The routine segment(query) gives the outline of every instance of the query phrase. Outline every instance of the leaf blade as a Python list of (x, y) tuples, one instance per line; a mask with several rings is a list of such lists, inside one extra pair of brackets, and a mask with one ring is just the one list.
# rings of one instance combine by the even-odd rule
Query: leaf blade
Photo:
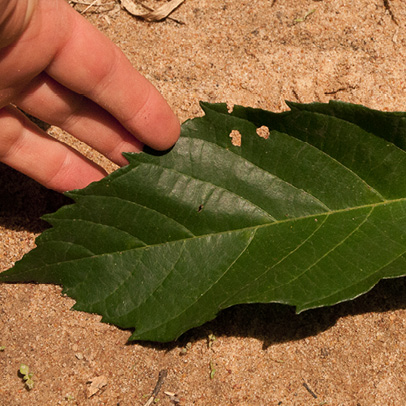
[[(220, 310), (239, 303), (278, 302), (296, 306), (298, 311), (329, 305), (353, 298), (369, 290), (382, 278), (397, 277), (406, 275), (406, 187), (402, 177), (406, 167), (406, 152), (378, 134), (369, 132), (350, 120), (338, 117), (325, 106), (293, 106), (291, 111), (278, 114), (236, 106), (230, 115), (224, 105), (203, 105), (206, 116), (186, 122), (182, 127), (182, 137), (176, 147), (167, 155), (127, 154), (130, 165), (85, 189), (67, 194), (76, 202), (46, 217), (53, 227), (37, 239), (38, 247), (16, 264), (15, 268), (0, 275), (0, 281), (32, 281), (63, 284), (65, 292), (77, 301), (75, 309), (102, 314), (104, 321), (126, 328), (136, 328), (130, 339), (165, 341), (174, 340), (185, 331), (212, 319)], [(242, 133), (242, 147), (232, 145), (228, 136), (233, 129)], [(258, 137), (255, 130), (264, 124), (271, 130), (269, 140)], [(376, 122), (383, 115), (367, 112)]]

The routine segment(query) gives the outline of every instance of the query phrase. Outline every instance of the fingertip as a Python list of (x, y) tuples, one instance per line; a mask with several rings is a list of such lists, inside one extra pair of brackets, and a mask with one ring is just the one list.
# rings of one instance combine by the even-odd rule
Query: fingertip
[(179, 121), (175, 115), (173, 118), (169, 119), (165, 127), (162, 132), (163, 134), (159, 140), (159, 144), (157, 148), (158, 150), (163, 151), (167, 150), (171, 148), (175, 145), (179, 138), (181, 129)]
[(154, 88), (151, 95), (142, 108), (138, 112), (134, 118), (135, 136), (140, 139), (143, 143), (156, 150), (163, 151), (171, 148), (179, 139), (181, 128), (179, 120), (161, 94)]

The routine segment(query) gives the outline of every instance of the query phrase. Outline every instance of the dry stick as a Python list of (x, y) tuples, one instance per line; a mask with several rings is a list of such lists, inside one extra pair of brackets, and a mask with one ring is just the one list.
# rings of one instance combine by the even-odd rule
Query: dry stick
[(167, 375), (167, 370), (161, 370), (159, 373), (158, 380), (154, 389), (151, 395), (151, 396), (145, 404), (144, 406), (150, 406), (154, 401), (159, 392), (164, 381)]
[(397, 20), (392, 11), (391, 6), (389, 2), (389, 0), (383, 0), (384, 6), (385, 8), (388, 12), (393, 22), (397, 25), (399, 25)]
[(313, 397), (313, 398), (317, 399), (318, 397), (310, 388), (306, 382), (303, 382), (302, 384), (305, 388)]
[(352, 85), (348, 85), (348, 86), (338, 88), (338, 89), (330, 91), (324, 92), (325, 95), (333, 95), (338, 93), (339, 92), (343, 91), (352, 90), (356, 89), (356, 86)]
[(98, 2), (98, 0), (91, 2), (87, 2), (75, 0), (69, 0), (68, 4), (80, 5), (87, 6), (91, 6), (93, 5), (97, 7), (107, 6), (109, 5), (116, 4), (116, 2), (114, 1), (98, 4), (94, 4)]
[(83, 6), (87, 6), (84, 10), (80, 11), (79, 10), (80, 14), (83, 14), (87, 12), (90, 8), (95, 7), (103, 7), (110, 6), (113, 4), (117, 4), (114, 2), (109, 2), (100, 4), (99, 1), (100, 0), (94, 0), (92, 3), (74, 0), (70, 0), (69, 3), (73, 7), (75, 7), (77, 5)]
[(85, 8), (81, 13), (84, 14), (84, 13), (98, 2), (98, 0), (95, 0)]

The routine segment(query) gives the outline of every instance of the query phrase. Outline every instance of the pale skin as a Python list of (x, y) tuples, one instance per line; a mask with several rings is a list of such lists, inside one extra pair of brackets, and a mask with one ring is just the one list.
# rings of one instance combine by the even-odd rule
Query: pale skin
[(141, 75), (137, 72), (119, 48), (94, 27), (63, 0), (0, 0), (0, 161), (31, 177), (48, 188), (61, 192), (83, 187), (106, 176), (104, 170), (71, 148), (53, 139), (29, 121), (15, 106), (52, 125), (56, 125), (97, 150), (120, 166), (127, 163), (121, 152), (139, 152), (145, 144), (155, 149), (166, 150), (178, 140), (180, 130), (179, 121), (158, 91)]

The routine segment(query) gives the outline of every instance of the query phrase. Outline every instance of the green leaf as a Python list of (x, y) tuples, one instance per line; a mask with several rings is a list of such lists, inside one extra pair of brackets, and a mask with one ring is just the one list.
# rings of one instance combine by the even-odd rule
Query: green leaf
[[(202, 104), (206, 116), (184, 122), (179, 143), (167, 154), (125, 154), (130, 164), (85, 189), (67, 193), (75, 202), (44, 218), (53, 226), (37, 239), (37, 247), (11, 269), (0, 275), (0, 282), (34, 281), (64, 285), (64, 292), (76, 300), (75, 309), (101, 314), (104, 321), (125, 328), (136, 328), (130, 339), (161, 341), (174, 340), (185, 331), (214, 318), (219, 311), (236, 304), (277, 302), (296, 306), (297, 311), (333, 304), (354, 298), (371, 289), (380, 279), (406, 275), (406, 113), (384, 113), (358, 106), (335, 102), (327, 104), (300, 105), (289, 103), (290, 111), (279, 114), (237, 106), (229, 113), (225, 104)], [(238, 130), (242, 136), (242, 146), (234, 146), (229, 136), (232, 130)], [(270, 131), (269, 139), (258, 137), (256, 129), (266, 125)]]

